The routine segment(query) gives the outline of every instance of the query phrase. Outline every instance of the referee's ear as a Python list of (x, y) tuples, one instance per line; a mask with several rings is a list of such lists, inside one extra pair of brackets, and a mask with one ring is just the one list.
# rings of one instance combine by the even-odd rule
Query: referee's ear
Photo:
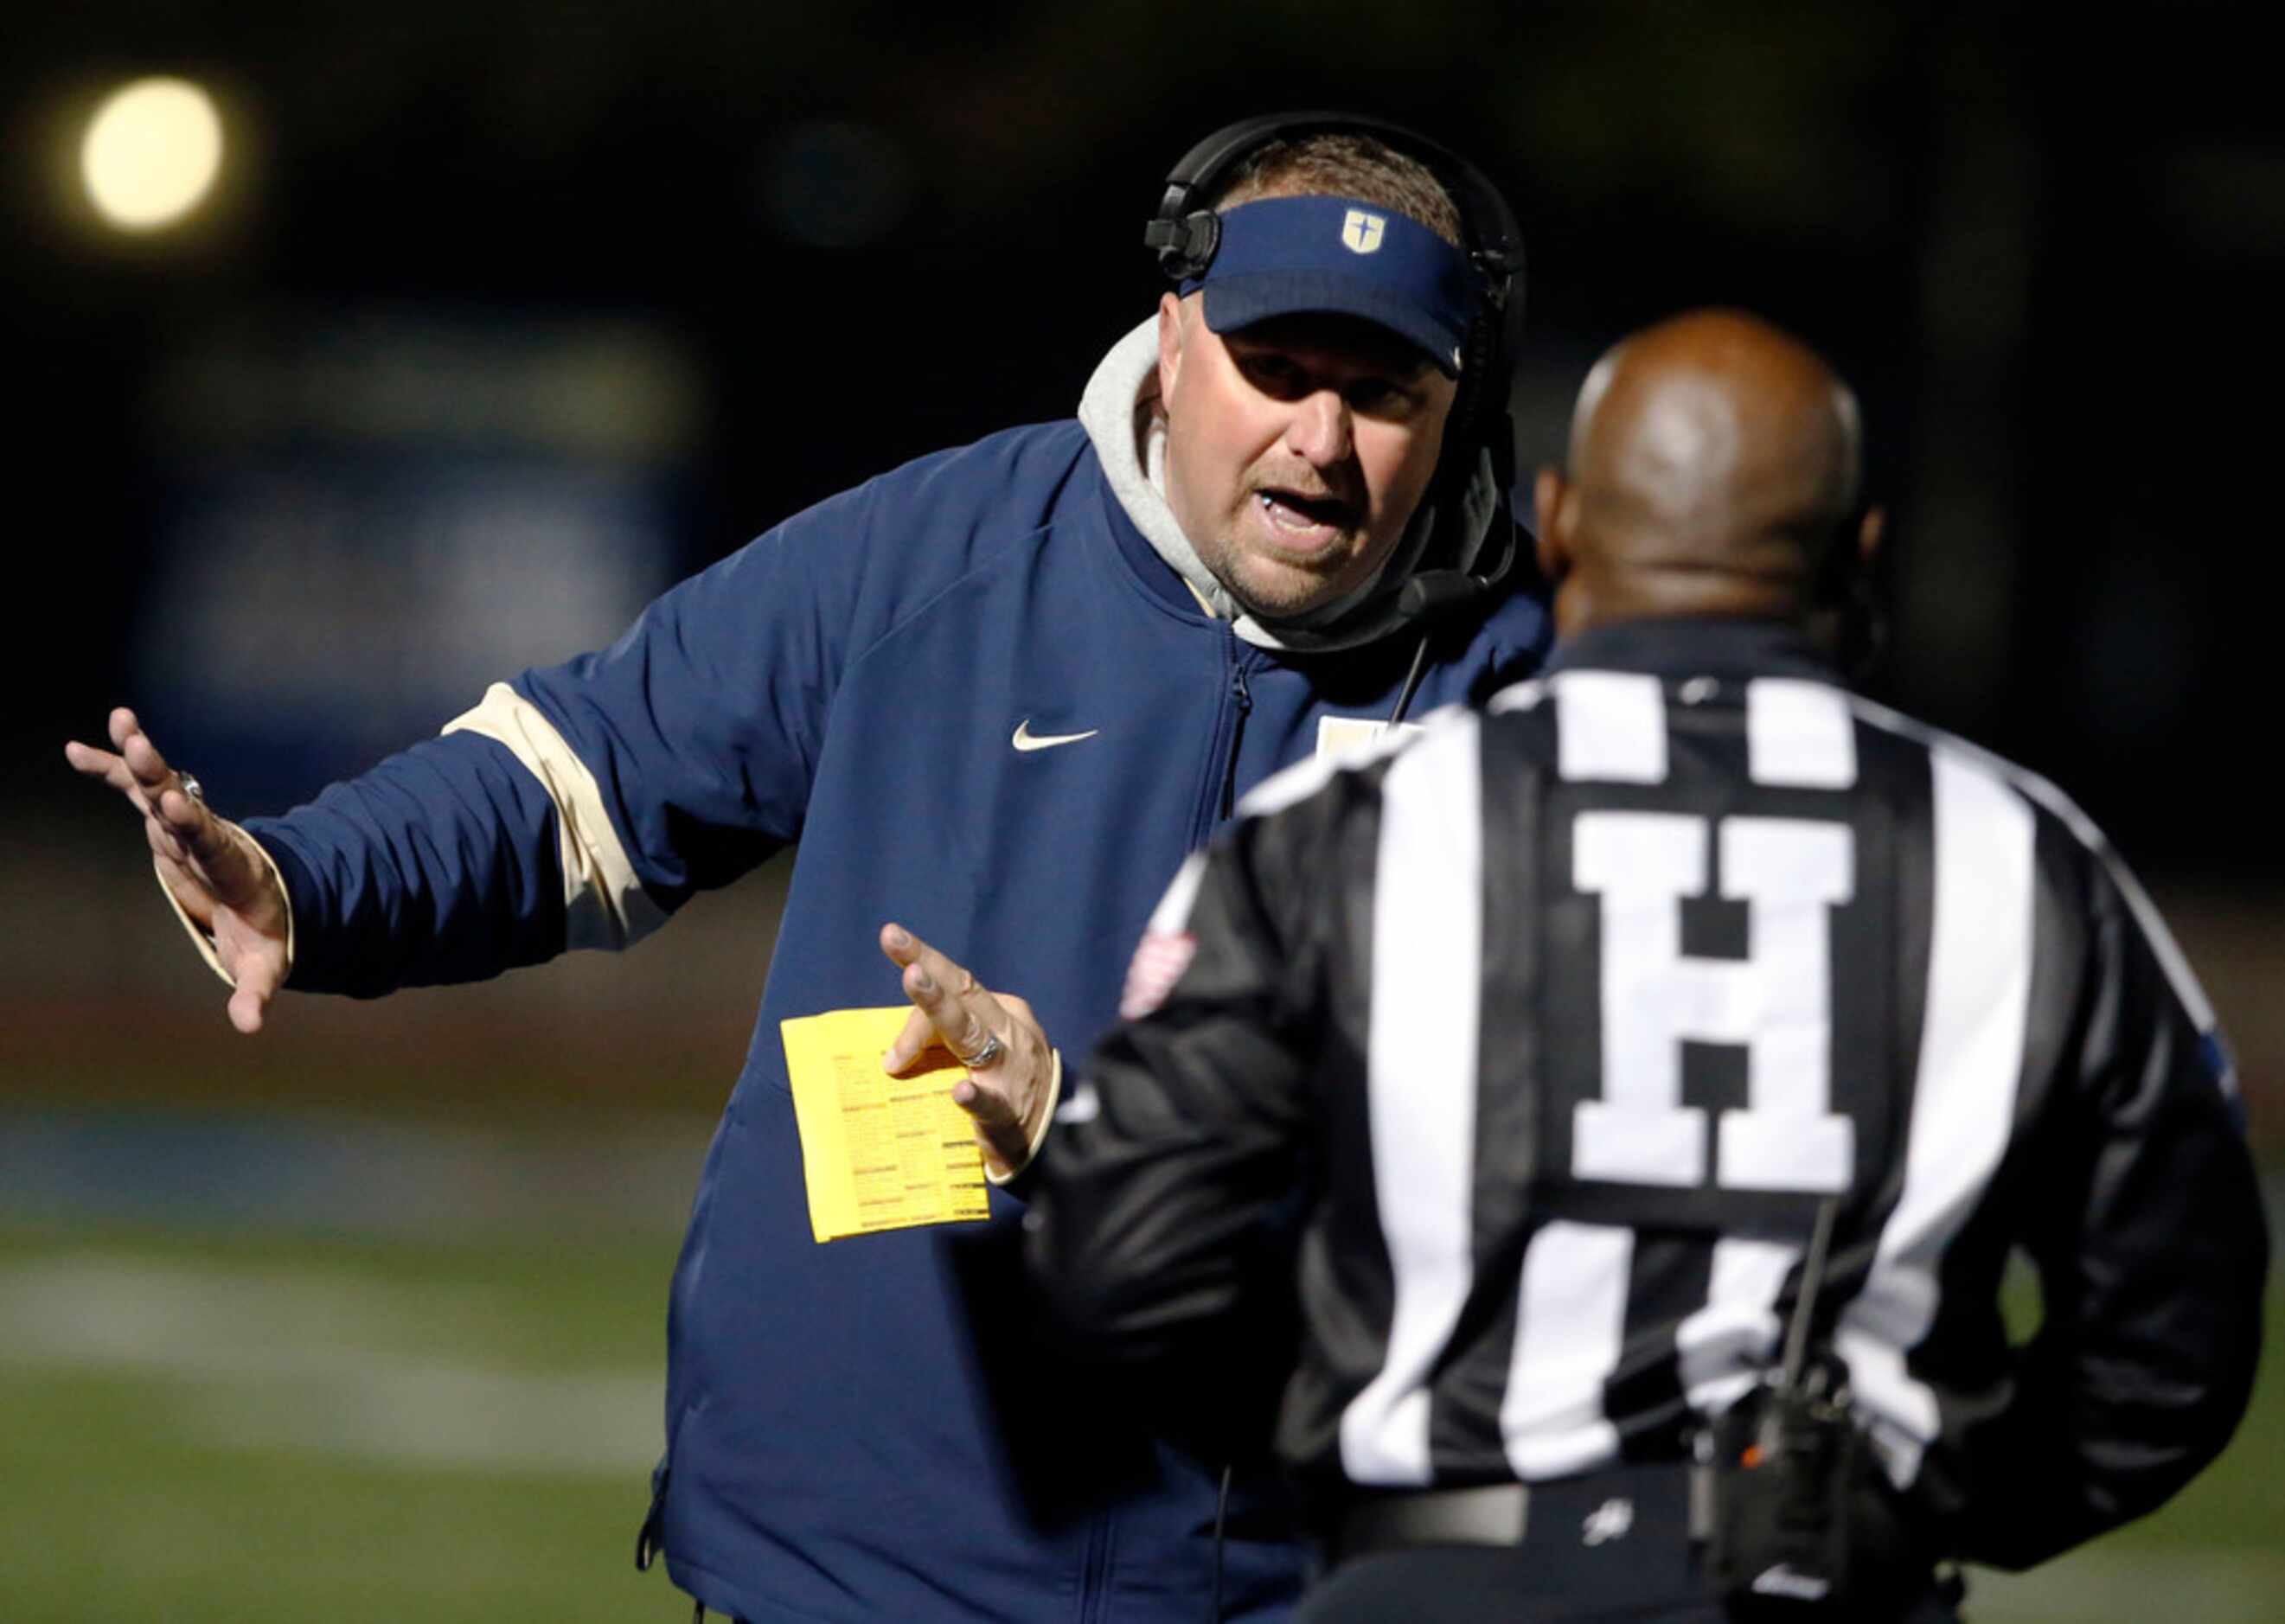
[(1541, 467), (1535, 481), (1535, 558), (1543, 579), (1551, 586), (1560, 584), (1575, 562), (1572, 542), (1578, 514), (1578, 496), (1556, 467), (1548, 466)]
[(1857, 561), (1860, 568), (1867, 569), (1873, 564), (1883, 539), (1887, 522), (1885, 510), (1878, 506), (1872, 506), (1866, 511), (1860, 524), (1857, 539)]

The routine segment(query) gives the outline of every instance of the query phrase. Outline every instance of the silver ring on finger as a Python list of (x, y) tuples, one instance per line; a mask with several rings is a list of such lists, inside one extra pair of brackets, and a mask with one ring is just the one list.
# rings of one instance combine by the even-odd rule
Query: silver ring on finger
[(192, 802), (203, 804), (205, 800), (202, 787), (198, 780), (190, 773), (177, 771), (178, 788)]
[(980, 1070), (996, 1062), (1004, 1054), (1004, 1047), (997, 1034), (987, 1034), (983, 1044), (972, 1055), (956, 1055), (963, 1067), (970, 1071)]

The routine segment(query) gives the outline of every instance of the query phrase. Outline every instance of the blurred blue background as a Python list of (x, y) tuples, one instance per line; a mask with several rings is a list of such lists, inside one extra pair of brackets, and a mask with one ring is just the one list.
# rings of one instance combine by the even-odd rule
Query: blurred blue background
[[(664, 1583), (625, 1570), (653, 1440), (671, 1250), (772, 948), (779, 872), (702, 900), (643, 950), (370, 1005), (291, 1000), (259, 1041), (239, 1040), (155, 897), (132, 821), (62, 765), (59, 746), (130, 702), (228, 812), (272, 811), (438, 726), (514, 669), (609, 641), (651, 593), (799, 507), (910, 456), (1072, 409), (1092, 364), (1157, 296), (1139, 233), (1171, 162), (1207, 129), (1252, 112), (1331, 104), (1408, 121), (1475, 158), (1512, 195), (1531, 251), (1526, 352), (1515, 396), (1523, 467), (1559, 457), (1570, 397), (1601, 347), (1676, 309), (1730, 302), (1789, 325), (1836, 359), (1865, 402), (1895, 638), (1881, 694), (2055, 776), (2112, 832), (2174, 920), (2235, 1039), (2257, 1140), (2273, 1165), (2285, 1127), (2285, 849), (2259, 778), (2278, 570), (2269, 542), (2273, 291), (2285, 267), (2285, 147), (2272, 66), (2239, 6), (1828, 5), (1803, 0), (1045, 6), (439, 4), (355, 8), (97, 0), (12, 18), (0, 74), (0, 236), (16, 594), (0, 899), (0, 1618), (679, 1618)], [(2248, 1439), (2173, 1511), (1992, 1597), (1983, 1618), (2271, 1618), (2285, 1611), (2285, 1562), (2268, 1549), (2264, 1445), (2280, 1433), (2273, 1380)], [(198, 156), (201, 127), (108, 99), (153, 75), (198, 85), (215, 113), (214, 178), (169, 224), (131, 224)]]

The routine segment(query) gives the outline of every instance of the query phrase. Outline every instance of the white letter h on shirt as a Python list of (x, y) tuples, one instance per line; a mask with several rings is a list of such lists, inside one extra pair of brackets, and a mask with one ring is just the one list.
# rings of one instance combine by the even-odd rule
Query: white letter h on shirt
[(1829, 911), (1853, 896), (1853, 831), (1844, 823), (1738, 817), (1720, 823), (1721, 896), (1747, 904), (1749, 956), (1740, 961), (1683, 956), (1681, 899), (1707, 894), (1709, 822), (1695, 816), (1629, 812), (1581, 812), (1574, 828), (1574, 884), (1600, 899), (1602, 1098), (1578, 1103), (1574, 1116), (1574, 1177), (1691, 1188), (1706, 1180), (1708, 1111), (1681, 1101), (1683, 1041), (1743, 1045), (1747, 1054), (1747, 1107), (1719, 1113), (1716, 1183), (1729, 1189), (1833, 1192), (1847, 1189), (1853, 1168), (1853, 1122), (1829, 1110), (1831, 1049)]

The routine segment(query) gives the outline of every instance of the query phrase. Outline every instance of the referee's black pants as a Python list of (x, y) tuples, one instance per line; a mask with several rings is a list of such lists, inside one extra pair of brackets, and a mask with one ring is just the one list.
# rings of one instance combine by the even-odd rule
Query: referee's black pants
[[(1626, 1598), (1595, 1594), (1606, 1586), (1578, 1581), (1590, 1564), (1549, 1563), (1540, 1552), (1525, 1548), (1425, 1547), (1373, 1553), (1340, 1565), (1307, 1595), (1293, 1624), (1555, 1624), (1559, 1621), (1625, 1620), (1627, 1624), (1724, 1624), (1727, 1614), (1700, 1583), (1687, 1593), (1646, 1594)], [(1949, 1605), (1930, 1594), (1908, 1613), (1903, 1624), (1957, 1624), (1958, 1616)]]

